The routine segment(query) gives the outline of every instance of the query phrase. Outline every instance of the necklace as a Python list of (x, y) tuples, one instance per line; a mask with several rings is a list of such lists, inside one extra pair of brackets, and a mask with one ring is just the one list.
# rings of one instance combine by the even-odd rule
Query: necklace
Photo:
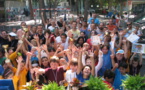
[(52, 70), (54, 77), (54, 78), (57, 84), (57, 69), (55, 74), (54, 70)]

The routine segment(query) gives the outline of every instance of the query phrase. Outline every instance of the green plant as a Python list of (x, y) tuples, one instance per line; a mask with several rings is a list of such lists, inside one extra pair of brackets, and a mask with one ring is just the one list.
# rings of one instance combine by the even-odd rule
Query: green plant
[(27, 82), (25, 86), (24, 84), (23, 87), (24, 87), (28, 90), (37, 90), (35, 88), (37, 84), (38, 83), (34, 82), (30, 81), (31, 82)]
[(124, 79), (122, 85), (125, 89), (130, 90), (145, 90), (145, 76), (143, 77), (139, 76), (141, 75), (137, 75), (135, 76), (128, 76), (128, 77), (125, 81)]
[(88, 79), (86, 82), (86, 83), (88, 87), (89, 90), (112, 90), (110, 89), (109, 89), (107, 85), (103, 82), (102, 78), (95, 77), (91, 76), (89, 81)]
[(65, 90), (65, 87), (63, 86), (57, 86), (59, 85), (55, 82), (49, 82), (49, 84), (48, 85), (44, 85), (42, 88), (42, 90)]

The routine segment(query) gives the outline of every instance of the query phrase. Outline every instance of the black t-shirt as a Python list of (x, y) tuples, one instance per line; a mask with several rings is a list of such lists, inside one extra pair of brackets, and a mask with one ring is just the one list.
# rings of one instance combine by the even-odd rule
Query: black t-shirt
[(62, 23), (58, 21), (57, 23), (59, 27), (63, 27), (63, 24)]
[(13, 41), (9, 42), (9, 47), (14, 47), (15, 50), (17, 47), (18, 40), (14, 39), (16, 40), (11, 40)]
[(143, 65), (138, 65), (138, 66), (134, 68), (131, 64), (129, 68), (130, 68), (130, 70), (129, 74), (131, 75), (134, 75), (139, 74), (140, 70), (142, 66)]
[(3, 37), (0, 37), (0, 46), (4, 45), (9, 44), (9, 43), (8, 39), (4, 39)]

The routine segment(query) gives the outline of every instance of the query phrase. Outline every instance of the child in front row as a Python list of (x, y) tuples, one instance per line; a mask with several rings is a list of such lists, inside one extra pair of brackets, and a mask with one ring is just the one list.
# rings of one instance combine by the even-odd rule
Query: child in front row
[[(22, 65), (21, 67), (22, 61), (24, 59), (20, 58), (19, 58), (17, 62), (18, 62), (17, 70), (15, 74), (10, 68), (6, 68), (6, 69), (3, 74), (3, 79), (12, 79), (13, 81), (14, 86), (14, 90), (19, 90), (18, 87), (18, 82), (20, 79), (20, 73), (21, 69)], [(9, 63), (7, 62), (7, 64), (11, 64)]]
[(112, 85), (112, 84), (114, 80), (115, 76), (114, 72), (110, 70), (106, 70), (104, 73), (104, 82), (108, 87), (109, 89), (114, 90), (113, 86)]
[(139, 74), (140, 70), (142, 66), (142, 53), (139, 54), (139, 58), (134, 56), (137, 54), (135, 53), (134, 53), (131, 58), (130, 61), (130, 65), (129, 66), (130, 70), (129, 74), (134, 76), (138, 74)]
[(124, 63), (120, 63), (119, 68), (117, 63), (116, 63), (112, 70), (113, 72), (114, 70), (115, 76), (115, 77), (113, 85), (115, 89), (116, 90), (123, 90), (123, 87), (121, 86), (122, 84), (122, 80), (126, 80), (128, 76), (128, 75), (126, 74), (127, 64), (123, 62)]

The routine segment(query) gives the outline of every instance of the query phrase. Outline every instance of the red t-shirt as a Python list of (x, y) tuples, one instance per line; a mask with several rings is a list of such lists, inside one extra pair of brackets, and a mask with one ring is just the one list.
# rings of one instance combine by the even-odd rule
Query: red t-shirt
[(116, 27), (117, 29), (116, 25), (107, 25), (108, 30), (113, 31)]
[(55, 70), (53, 70), (50, 68), (45, 69), (45, 73), (46, 79), (49, 83), (49, 81), (53, 82), (54, 81), (58, 83), (58, 85), (60, 81), (64, 80), (64, 71), (63, 67), (59, 67)]

